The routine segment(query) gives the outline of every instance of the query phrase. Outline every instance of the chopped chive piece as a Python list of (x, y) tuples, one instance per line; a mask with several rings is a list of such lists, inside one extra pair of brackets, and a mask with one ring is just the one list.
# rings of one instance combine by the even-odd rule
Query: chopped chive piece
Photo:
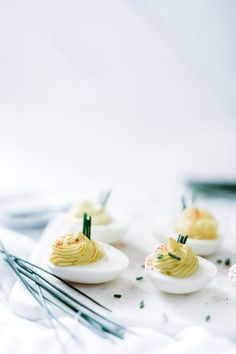
[(140, 277), (136, 277), (137, 282), (138, 281), (143, 279), (143, 276), (138, 276)]
[(145, 268), (145, 265), (143, 263), (142, 268)]
[(208, 322), (211, 318), (210, 314), (209, 316), (208, 314), (205, 318), (205, 321)]
[(141, 300), (139, 304), (139, 308), (141, 309), (144, 308), (144, 300)]
[(157, 257), (157, 259), (161, 259), (165, 256), (163, 254), (159, 254)]
[(181, 234), (179, 234), (177, 240), (178, 244), (180, 242)]
[(183, 195), (181, 198), (182, 208), (182, 210), (186, 209), (187, 207), (186, 203), (185, 198)]
[(229, 258), (226, 258), (225, 261), (225, 265), (228, 266), (229, 266), (231, 262)]
[(113, 294), (113, 297), (116, 298), (121, 298), (123, 296), (120, 294)]
[(217, 262), (215, 263), (221, 264), (223, 262), (221, 261), (223, 260), (219, 259), (215, 261)]
[(176, 255), (171, 252), (170, 252), (167, 254), (173, 258), (178, 259), (176, 260), (181, 260), (181, 257), (180, 257)]
[(183, 244), (186, 244), (187, 238), (188, 240), (188, 235), (187, 235), (184, 237)]

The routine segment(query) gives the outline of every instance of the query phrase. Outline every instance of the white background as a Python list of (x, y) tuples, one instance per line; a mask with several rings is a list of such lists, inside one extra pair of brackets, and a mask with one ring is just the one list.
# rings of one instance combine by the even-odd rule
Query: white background
[(122, 191), (145, 194), (146, 187), (151, 185), (156, 190), (162, 190), (164, 184), (166, 193), (175, 189), (175, 185), (189, 176), (236, 177), (235, 151), (236, 113), (236, 24), (235, 17), (236, 3), (232, 0), (202, 0), (198, 1), (150, 0), (81, 1), (73, 0), (28, 1), (0, 0), (0, 157), (1, 161), (0, 190), (6, 192), (31, 188), (55, 190), (96, 190), (104, 186), (111, 186), (119, 195)]

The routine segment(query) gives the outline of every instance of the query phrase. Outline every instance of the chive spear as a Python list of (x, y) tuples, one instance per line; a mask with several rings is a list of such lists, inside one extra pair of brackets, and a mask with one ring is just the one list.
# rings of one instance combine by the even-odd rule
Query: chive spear
[(90, 240), (91, 236), (91, 228), (92, 218), (90, 215), (87, 220), (87, 227), (88, 227), (87, 231), (87, 235), (86, 235)]
[(91, 216), (88, 217), (86, 212), (85, 214), (84, 212), (83, 223), (83, 233), (89, 240), (91, 237), (91, 226), (92, 220)]
[(99, 199), (99, 203), (104, 209), (111, 195), (111, 190), (106, 191), (108, 192), (102, 193), (101, 194)]
[[(40, 293), (44, 298), (45, 300), (58, 307), (57, 301), (60, 301), (60, 306), (65, 306), (64, 312), (72, 311), (77, 314), (79, 314), (79, 321), (91, 330), (104, 338), (108, 338), (107, 334), (123, 339), (126, 329), (96, 312), (91, 308), (82, 303), (64, 290), (44, 277), (33, 268), (40, 268), (32, 263), (30, 263), (30, 268), (24, 264), (29, 262), (22, 259), (18, 262), (20, 259), (7, 253), (0, 241), (1, 248), (0, 252), (5, 255), (5, 259), (12, 269), (23, 282), (28, 291), (33, 295), (42, 307), (43, 304), (40, 298)], [(38, 291), (39, 286), (43, 291)], [(50, 299), (47, 298), (49, 293)], [(59, 325), (59, 320), (56, 321)], [(66, 327), (65, 330), (69, 331)]]
[(87, 213), (84, 212), (83, 219), (83, 231), (82, 231), (84, 235), (86, 235), (86, 231), (87, 221)]

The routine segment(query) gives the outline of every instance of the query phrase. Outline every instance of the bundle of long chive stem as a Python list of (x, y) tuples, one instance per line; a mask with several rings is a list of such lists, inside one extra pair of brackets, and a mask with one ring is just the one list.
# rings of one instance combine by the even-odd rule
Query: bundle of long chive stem
[(65, 290), (48, 279), (57, 278), (65, 285), (88, 299), (93, 303), (110, 312), (110, 310), (66, 281), (46, 270), (28, 261), (8, 253), (1, 241), (0, 243), (1, 247), (0, 251), (7, 262), (22, 284), (35, 299), (44, 310), (51, 325), (55, 323), (69, 333), (69, 334), (75, 341), (77, 339), (72, 331), (65, 327), (65, 326), (55, 314), (55, 309), (59, 309), (65, 314), (73, 318), (78, 321), (100, 337), (108, 339), (116, 338), (123, 339), (126, 331), (126, 328), (108, 319), (94, 310), (90, 306), (86, 305), (75, 297), (71, 295)]

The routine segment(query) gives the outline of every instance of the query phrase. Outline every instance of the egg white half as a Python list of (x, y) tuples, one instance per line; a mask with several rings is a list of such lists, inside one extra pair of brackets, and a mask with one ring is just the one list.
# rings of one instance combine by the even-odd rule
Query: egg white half
[(56, 275), (64, 279), (69, 281), (87, 284), (94, 284), (106, 282), (110, 281), (120, 276), (124, 270), (128, 267), (129, 261), (128, 257), (124, 253), (117, 249), (109, 245), (99, 242), (103, 249), (105, 254), (103, 258), (96, 262), (85, 265), (61, 266), (57, 266), (51, 263), (47, 257), (46, 263), (51, 272)]
[[(178, 233), (176, 232), (175, 227), (177, 223), (178, 218), (175, 216), (170, 215), (166, 217), (155, 221), (154, 223), (153, 232), (154, 230), (154, 235), (162, 242), (166, 243), (169, 237), (174, 235), (178, 238)], [(217, 239), (209, 240), (204, 240), (194, 239), (189, 237), (187, 241), (187, 243), (193, 250), (196, 254), (203, 256), (207, 256), (216, 253), (219, 248), (221, 240), (220, 234), (219, 234)]]
[[(92, 224), (92, 230), (91, 234), (92, 234), (91, 238), (94, 240), (103, 242), (111, 244), (115, 244), (122, 240), (127, 233), (130, 225), (130, 221), (127, 217), (120, 215), (116, 215), (112, 217), (112, 222), (108, 224), (104, 225), (98, 225)], [(63, 232), (66, 233), (76, 232), (81, 231), (82, 227), (82, 220), (67, 216), (64, 221), (63, 228)]]
[(183, 294), (192, 293), (197, 291), (205, 287), (208, 283), (214, 279), (217, 273), (217, 269), (215, 265), (211, 262), (199, 256), (199, 266), (198, 271), (191, 276), (186, 278), (180, 278), (166, 275), (161, 273), (156, 269), (154, 267), (150, 267), (150, 258), (154, 256), (154, 253), (146, 258), (145, 265), (145, 274), (158, 289), (164, 292), (175, 294)]

